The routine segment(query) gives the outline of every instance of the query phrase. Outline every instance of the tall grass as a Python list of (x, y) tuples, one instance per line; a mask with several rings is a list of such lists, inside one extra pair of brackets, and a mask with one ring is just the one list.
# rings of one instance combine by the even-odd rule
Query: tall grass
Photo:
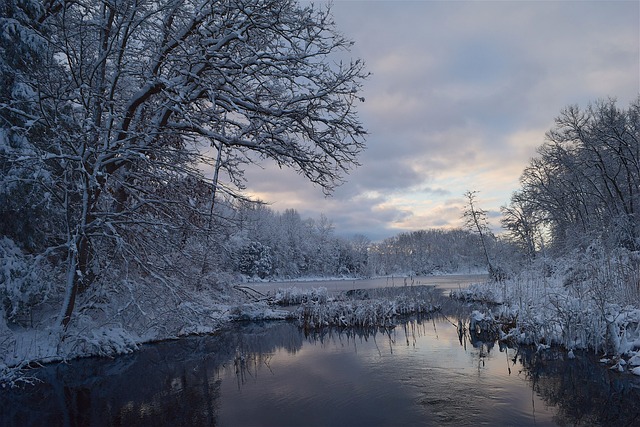
[(623, 250), (605, 251), (600, 245), (593, 245), (587, 251), (554, 261), (542, 259), (531, 265), (509, 280), (472, 286), (465, 290), (453, 292), (452, 297), (498, 302), (504, 304), (502, 311), (509, 311), (516, 320), (516, 326), (509, 335), (518, 342), (528, 344), (560, 345), (570, 349), (590, 349), (595, 352), (617, 355), (640, 349), (640, 254)]
[(432, 313), (439, 308), (434, 302), (435, 293), (432, 287), (422, 286), (389, 288), (342, 292), (333, 299), (325, 302), (311, 300), (302, 303), (296, 311), (296, 316), (300, 326), (307, 330), (332, 326), (343, 327), (387, 327), (394, 326), (397, 318), (402, 315)]

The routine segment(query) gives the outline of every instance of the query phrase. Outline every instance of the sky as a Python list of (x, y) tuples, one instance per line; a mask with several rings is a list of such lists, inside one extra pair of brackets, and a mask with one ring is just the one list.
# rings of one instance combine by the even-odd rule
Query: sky
[(338, 30), (355, 42), (349, 56), (363, 59), (371, 75), (362, 88), (365, 102), (358, 105), (359, 116), (368, 133), (366, 149), (359, 158), (360, 165), (346, 177), (346, 182), (329, 197), (292, 170), (282, 170), (270, 163), (246, 170), (247, 193), (269, 203), (273, 210), (296, 209), (302, 216), (317, 219), (323, 214), (333, 223), (336, 235), (348, 237), (361, 233), (373, 241), (420, 229), (461, 227), (465, 191), (478, 191), (478, 205), (486, 211), (494, 231), (499, 232), (500, 206), (508, 204), (511, 194), (519, 188), (519, 177), (553, 125), (553, 121), (563, 108), (573, 104), (585, 107), (594, 100), (615, 97), (623, 109), (640, 94), (640, 1), (333, 1), (332, 10)]

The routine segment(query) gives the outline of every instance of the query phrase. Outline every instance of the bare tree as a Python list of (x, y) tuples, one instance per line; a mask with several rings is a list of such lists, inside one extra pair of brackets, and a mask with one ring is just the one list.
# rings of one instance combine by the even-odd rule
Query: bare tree
[(293, 0), (130, 0), (121, 2), (80, 0), (73, 2), (44, 2), (31, 19), (31, 25), (44, 40), (46, 65), (28, 78), (28, 96), (18, 99), (11, 94), (1, 106), (3, 115), (20, 111), (25, 135), (34, 127), (42, 128), (42, 137), (30, 139), (33, 149), (29, 155), (8, 154), (25, 166), (33, 165), (55, 179), (47, 191), (65, 223), (57, 230), (56, 253), (67, 262), (66, 282), (60, 320), (65, 327), (70, 322), (78, 294), (91, 287), (115, 253), (159, 280), (171, 269), (167, 243), (178, 249), (185, 241), (176, 237), (178, 232), (206, 230), (211, 205), (198, 202), (214, 189), (205, 183), (201, 165), (209, 163), (228, 176), (230, 182), (241, 182), (241, 164), (271, 158), (281, 166), (293, 167), (328, 193), (341, 182), (363, 148), (365, 132), (357, 118), (355, 106), (362, 81), (366, 76), (362, 62), (330, 62), (333, 54), (348, 49), (352, 43), (337, 32), (328, 8), (302, 7)]
[(639, 121), (640, 99), (634, 101), (626, 111), (617, 108), (613, 99), (593, 103), (584, 110), (576, 106), (566, 107), (556, 119), (555, 127), (547, 133), (546, 141), (538, 150), (539, 156), (533, 159), (525, 170), (521, 179), (523, 187), (519, 197), (528, 206), (529, 216), (550, 229), (556, 246), (585, 246), (597, 236), (612, 245), (637, 250), (640, 228), (637, 211), (640, 200), (640, 134)]
[(479, 235), (482, 247), (489, 273), (494, 278), (498, 278), (498, 273), (490, 257), (488, 247), (488, 239), (493, 235), (489, 227), (487, 219), (487, 212), (479, 207), (477, 204), (477, 197), (478, 191), (469, 191), (463, 193), (466, 200), (466, 206), (463, 212), (463, 217), (465, 220), (465, 227), (469, 230)]
[(520, 192), (515, 192), (512, 196), (509, 205), (501, 207), (502, 218), (501, 221), (502, 226), (509, 232), (512, 241), (519, 245), (524, 251), (529, 259), (533, 260), (536, 256), (539, 244), (542, 245), (540, 240), (541, 234), (539, 225), (539, 221), (530, 205)]

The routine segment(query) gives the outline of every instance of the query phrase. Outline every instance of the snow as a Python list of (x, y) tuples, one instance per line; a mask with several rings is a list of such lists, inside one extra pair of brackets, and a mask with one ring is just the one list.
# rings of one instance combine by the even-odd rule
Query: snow
[(81, 350), (82, 354), (92, 354), (100, 356), (110, 356), (116, 354), (125, 354), (130, 353), (138, 349), (138, 344), (141, 340), (130, 332), (121, 327), (107, 326), (92, 330), (89, 334), (81, 336), (77, 343), (86, 347)]
[(627, 363), (631, 366), (636, 367), (636, 366), (640, 366), (640, 354), (637, 353), (628, 359)]
[(470, 316), (471, 322), (475, 323), (484, 321), (489, 316), (484, 316), (486, 315), (477, 310), (474, 310)]
[(431, 313), (439, 309), (438, 305), (434, 304), (434, 297), (439, 292), (432, 287), (424, 286), (403, 287), (344, 291), (339, 293), (333, 298), (312, 298), (313, 291), (309, 292), (309, 297), (305, 299), (295, 312), (298, 324), (306, 330), (322, 328), (331, 326), (346, 327), (394, 327), (398, 317), (404, 315), (424, 313)]
[[(567, 356), (570, 360), (575, 357), (574, 350), (587, 350), (599, 355), (601, 363), (608, 364), (615, 371), (631, 371), (640, 365), (640, 309), (630, 302), (638, 300), (632, 287), (627, 286), (625, 281), (626, 265), (616, 264), (622, 256), (610, 259), (590, 259), (586, 266), (576, 265), (575, 259), (544, 267), (534, 264), (509, 280), (472, 285), (467, 289), (452, 291), (449, 296), (466, 301), (478, 301), (498, 307), (505, 318), (515, 319), (515, 327), (499, 336), (505, 340), (514, 340), (517, 344), (534, 345), (540, 352), (552, 346), (560, 346), (568, 350)], [(478, 324), (486, 320), (489, 314), (475, 311), (470, 318), (472, 324)], [(581, 268), (588, 271), (583, 274), (576, 271)], [(543, 269), (552, 274), (542, 274)]]
[[(150, 288), (122, 281), (113, 294), (95, 295), (95, 299), (108, 300), (105, 304), (98, 304), (77, 314), (66, 330), (57, 324), (57, 310), (52, 309), (47, 321), (48, 326), (29, 327), (16, 325), (7, 326), (6, 322), (0, 322), (0, 385), (4, 387), (32, 381), (27, 375), (29, 366), (40, 363), (58, 362), (81, 357), (98, 356), (107, 357), (134, 352), (144, 343), (177, 338), (185, 335), (213, 333), (230, 321), (247, 320), (279, 320), (292, 318), (292, 312), (272, 307), (265, 301), (256, 301), (231, 287), (213, 293), (211, 289), (196, 290), (190, 295), (182, 295), (183, 299), (176, 304), (172, 293), (157, 293), (157, 284)], [(7, 318), (3, 308), (0, 304), (0, 317)]]

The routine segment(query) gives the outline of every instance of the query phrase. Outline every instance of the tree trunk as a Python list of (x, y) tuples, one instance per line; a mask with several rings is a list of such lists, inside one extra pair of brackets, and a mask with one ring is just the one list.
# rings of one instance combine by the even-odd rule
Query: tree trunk
[(76, 278), (77, 274), (77, 249), (73, 246), (69, 251), (69, 261), (66, 284), (65, 297), (60, 315), (61, 324), (65, 330), (68, 327), (74, 307), (78, 288), (78, 282)]

